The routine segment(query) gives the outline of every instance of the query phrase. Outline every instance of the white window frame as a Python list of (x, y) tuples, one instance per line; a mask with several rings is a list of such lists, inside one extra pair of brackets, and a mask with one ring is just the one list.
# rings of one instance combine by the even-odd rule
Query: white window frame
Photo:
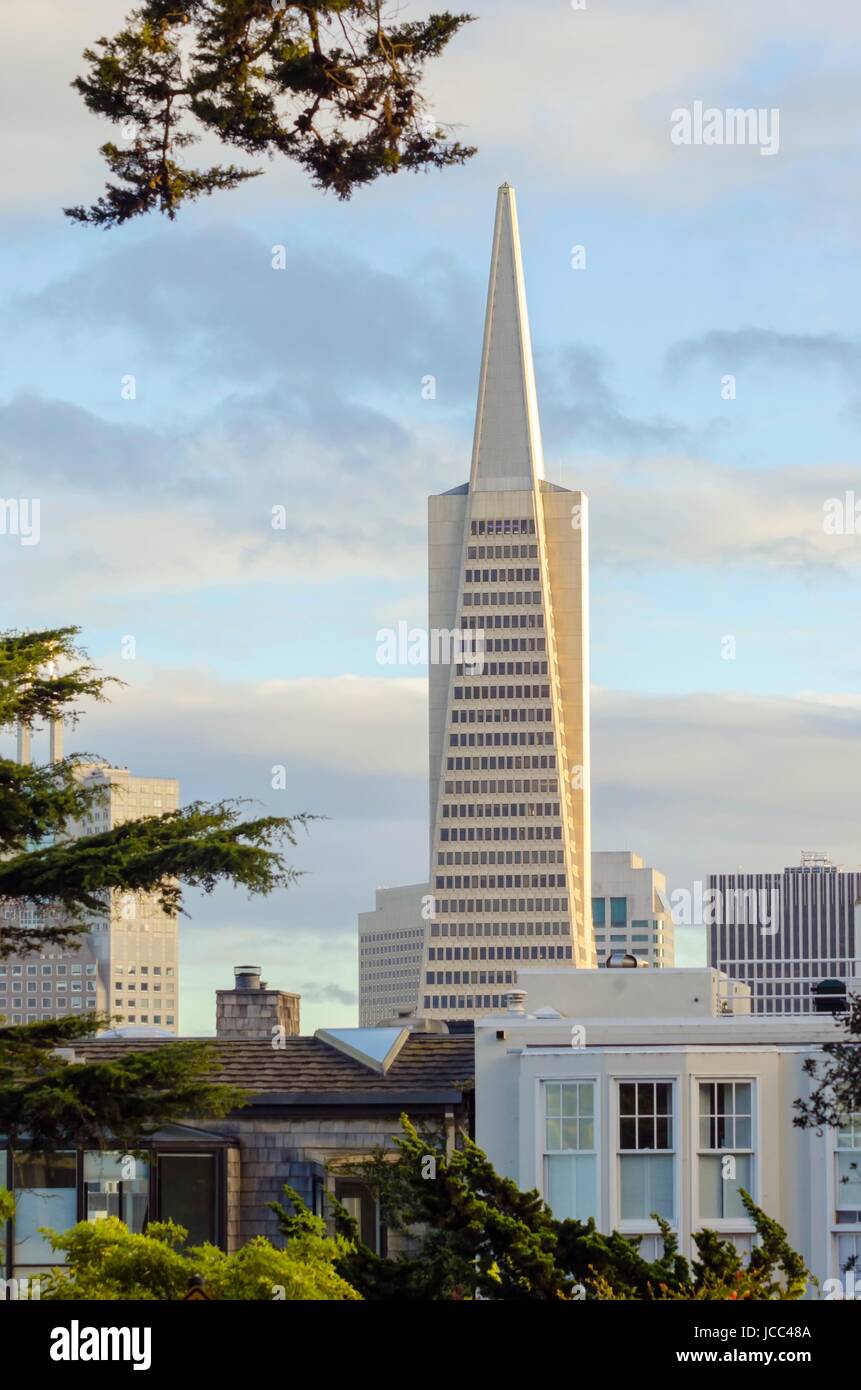
[[(590, 1084), (593, 1091), (593, 1115), (594, 1149), (575, 1152), (595, 1155), (595, 1221), (597, 1229), (602, 1229), (602, 1220), (604, 1189), (601, 1143), (602, 1097), (600, 1078), (595, 1072), (582, 1075), (541, 1074), (537, 1079), (536, 1096), (536, 1129), (535, 1172), (537, 1176), (536, 1186), (545, 1202), (549, 1205), (548, 1194), (546, 1131), (547, 1110), (546, 1089), (547, 1084)], [(561, 1155), (567, 1151), (558, 1151)]]
[[(621, 1213), (621, 1157), (638, 1152), (643, 1154), (670, 1155), (673, 1160), (673, 1217), (669, 1222), (670, 1228), (677, 1236), (682, 1228), (682, 1155), (680, 1117), (681, 1078), (679, 1072), (659, 1074), (650, 1072), (639, 1074), (622, 1073), (610, 1075), (610, 1138), (613, 1169), (611, 1184), (613, 1210), (610, 1214), (610, 1228), (623, 1234), (646, 1235), (660, 1235), (660, 1226), (650, 1218), (623, 1219)], [(627, 1083), (668, 1084), (671, 1089), (671, 1108), (673, 1143), (672, 1148), (664, 1150), (622, 1150), (620, 1146), (620, 1086)]]
[[(838, 1175), (839, 1130), (835, 1128), (830, 1134), (828, 1168), (829, 1175), (828, 1196), (830, 1211), (829, 1223), (832, 1236), (831, 1249), (833, 1272), (832, 1277), (845, 1278), (840, 1262), (839, 1245), (839, 1237), (854, 1236), (861, 1255), (861, 1221), (842, 1223), (837, 1223), (837, 1212), (839, 1208), (840, 1186)], [(854, 1271), (856, 1292), (861, 1284), (861, 1258)], [(861, 1147), (854, 1147), (846, 1152), (856, 1153), (861, 1164)], [(861, 1112), (854, 1113), (861, 1119)], [(856, 1208), (843, 1208), (847, 1210), (856, 1210)]]
[[(751, 1175), (750, 1194), (756, 1204), (760, 1205), (760, 1145), (759, 1090), (756, 1077), (748, 1074), (740, 1075), (692, 1075), (691, 1081), (691, 1151), (694, 1159), (691, 1186), (692, 1210), (692, 1231), (710, 1229), (724, 1235), (749, 1235), (756, 1232), (755, 1223), (747, 1216), (723, 1217), (706, 1217), (701, 1213), (700, 1188), (700, 1157), (728, 1153), (751, 1154)], [(751, 1085), (751, 1147), (749, 1151), (741, 1149), (714, 1150), (702, 1149), (700, 1142), (700, 1084), (727, 1084), (731, 1083)]]

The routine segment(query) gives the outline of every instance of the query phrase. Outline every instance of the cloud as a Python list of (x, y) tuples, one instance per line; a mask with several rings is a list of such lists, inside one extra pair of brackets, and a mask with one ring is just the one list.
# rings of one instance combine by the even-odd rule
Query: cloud
[(603, 459), (579, 465), (573, 482), (570, 468), (565, 470), (565, 485), (582, 487), (590, 499), (590, 551), (592, 565), (666, 573), (683, 570), (720, 572), (729, 567), (763, 573), (781, 571), (821, 577), (855, 572), (861, 562), (861, 540), (856, 534), (830, 535), (824, 529), (826, 503), (831, 499), (841, 500), (858, 488), (856, 472), (844, 464), (752, 470), (695, 456), (671, 455), (637, 461), (634, 467)]
[(861, 746), (861, 705), (801, 696), (791, 699), (705, 694), (654, 696), (597, 691), (593, 703), (593, 847), (603, 849), (629, 848), (641, 853), (680, 886), (713, 872), (776, 870), (799, 861), (802, 848), (826, 848), (835, 860), (853, 869), (859, 861), (854, 791), (861, 768), (861, 756), (852, 752)]
[[(513, 181), (536, 178), (558, 191), (576, 187), (581, 195), (612, 190), (652, 203), (706, 203), (741, 190), (786, 189), (788, 174), (804, 167), (819, 175), (824, 157), (846, 189), (838, 158), (854, 146), (860, 98), (845, 64), (861, 38), (858, 17), (842, 0), (825, 0), (820, 8), (777, 0), (698, 0), (693, 14), (690, 0), (664, 0), (645, 6), (635, 0), (577, 8), (554, 0), (538, 0), (530, 6), (530, 23), (524, 27), (519, 0), (499, 0), (490, 14), (468, 30), (431, 78), (435, 109), (458, 112), (465, 137), (480, 147), (482, 160), (505, 165)], [(675, 147), (670, 140), (671, 112), (698, 99), (711, 106), (781, 107), (783, 135), (779, 157), (767, 161), (752, 147)], [(836, 82), (839, 98), (828, 90)]]
[(456, 328), (467, 312), (478, 326), (482, 309), (480, 284), (448, 256), (422, 257), (405, 272), (379, 268), (342, 245), (317, 249), (285, 232), (285, 269), (273, 269), (271, 243), (237, 226), (229, 225), (153, 232), (134, 243), (109, 243), (99, 256), (57, 278), (38, 291), (17, 295), (10, 304), (11, 321), (44, 323), (72, 342), (121, 334), (125, 362), (147, 353), (163, 364), (179, 364), (188, 388), (197, 394), (216, 377), (229, 381), (232, 391), (271, 385), (321, 396), (328, 388), (349, 396), (369, 387), (390, 399), (407, 392), (418, 401), (422, 375), (435, 373), (443, 397), (466, 392), (477, 375), (479, 342), (473, 352)]
[(304, 1001), (317, 1004), (337, 1003), (347, 1006), (356, 1006), (358, 1002), (358, 992), (354, 990), (347, 990), (333, 984), (310, 983), (306, 982), (298, 987)]
[(584, 345), (572, 344), (544, 357), (542, 365), (546, 366), (541, 394), (542, 418), (549, 433), (575, 448), (588, 444), (603, 446), (610, 450), (621, 448), (637, 453), (666, 449), (683, 444), (688, 439), (688, 431), (678, 423), (661, 418), (645, 420), (629, 414), (608, 380), (611, 366), (606, 357)]
[(668, 372), (676, 374), (703, 363), (722, 371), (736, 371), (749, 366), (760, 366), (774, 370), (802, 372), (812, 379), (824, 369), (837, 371), (855, 392), (861, 361), (861, 342), (835, 333), (824, 334), (794, 333), (751, 327), (735, 330), (715, 330), (672, 344), (666, 353), (665, 366)]

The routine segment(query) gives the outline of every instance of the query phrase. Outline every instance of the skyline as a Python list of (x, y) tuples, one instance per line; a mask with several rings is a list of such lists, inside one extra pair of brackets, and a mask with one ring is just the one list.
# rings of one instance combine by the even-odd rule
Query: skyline
[[(520, 132), (482, 85), (480, 118), (463, 78), (480, 45), (505, 67), (510, 5), (497, 3), (463, 37), (435, 81), (434, 106), (482, 150), (471, 167), (361, 193), (345, 208), (303, 188), (300, 176), (274, 168), (256, 184), (183, 214), (176, 227), (146, 226), (108, 235), (63, 226), (58, 205), (98, 185), (93, 123), (52, 73), (75, 72), (80, 49), (113, 7), (94, 3), (76, 17), (39, 5), (50, 70), (36, 125), (47, 152), (64, 145), (59, 180), (21, 181), (4, 256), (3, 496), (40, 496), (42, 535), (36, 547), (0, 546), (5, 626), (81, 621), (92, 658), (130, 683), (66, 739), (145, 775), (179, 777), (184, 800), (248, 794), (279, 810), (326, 813), (292, 859), (313, 873), (279, 902), (253, 903), (221, 893), (183, 922), (183, 974), (201, 979), (182, 1009), (183, 1031), (210, 1028), (211, 993), (249, 953), (277, 987), (301, 991), (308, 1024), (349, 1022), (355, 985), (355, 912), (372, 906), (374, 887), (427, 876), (425, 680), (375, 662), (379, 627), (426, 623), (424, 498), (463, 481), (478, 370), (490, 197), (505, 177), (518, 187), (548, 477), (589, 494), (592, 514), (593, 842), (597, 849), (634, 849), (679, 887), (720, 870), (779, 870), (816, 845), (850, 868), (859, 860), (850, 831), (857, 767), (846, 745), (859, 731), (858, 663), (846, 631), (860, 544), (822, 531), (823, 504), (857, 486), (856, 301), (852, 278), (857, 209), (843, 163), (858, 97), (847, 89), (861, 21), (841, 7), (699, 6), (703, 32), (686, 31), (672, 3), (641, 23), (630, 5), (579, 14), (542, 6), (542, 45), (577, 78), (618, 48), (619, 109), (603, 104), (595, 81), (571, 82), (575, 132), (597, 112), (589, 145), (535, 152), (534, 131), (555, 114), (530, 77), (536, 124)], [(698, 100), (781, 109), (780, 153), (672, 146), (670, 112)], [(653, 91), (634, 81), (639, 45), (652, 62)], [(737, 375), (738, 399), (721, 401), (723, 372)], [(288, 507), (286, 532), (268, 526), (274, 505)], [(287, 790), (271, 792), (271, 767), (287, 767)], [(137, 637), (137, 659), (121, 659), (121, 638)], [(586, 270), (570, 267), (572, 246), (586, 246)], [(122, 400), (120, 380), (136, 375), (136, 399)], [(437, 376), (436, 400), (421, 398), (421, 379)], [(272, 246), (285, 245), (286, 270), (272, 270)], [(738, 638), (736, 660), (720, 657), (725, 635)], [(806, 77), (813, 41), (821, 68)]]

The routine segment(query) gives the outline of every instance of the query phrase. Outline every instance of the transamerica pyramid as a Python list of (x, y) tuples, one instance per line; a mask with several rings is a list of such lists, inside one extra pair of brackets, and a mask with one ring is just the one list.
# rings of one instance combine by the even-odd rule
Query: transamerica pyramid
[(419, 1013), (437, 1018), (464, 1018), (499, 1010), (520, 966), (595, 967), (591, 919), (588, 607), (588, 513), (586, 497), (546, 481), (514, 192), (506, 183), (498, 191), (473, 448), (469, 483), (429, 499), (429, 628), (475, 639), (476, 652), (456, 652), (446, 664), (430, 661), (430, 887), (418, 999)]

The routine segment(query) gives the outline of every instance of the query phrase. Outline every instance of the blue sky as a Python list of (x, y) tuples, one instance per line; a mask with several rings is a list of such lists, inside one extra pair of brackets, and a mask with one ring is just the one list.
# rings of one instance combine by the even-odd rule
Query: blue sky
[[(823, 503), (861, 485), (857, 459), (861, 418), (857, 190), (861, 14), (847, 3), (589, 0), (588, 7), (489, 0), (429, 76), (432, 109), (481, 151), (463, 170), (386, 180), (343, 204), (314, 192), (289, 165), (183, 213), (173, 226), (153, 218), (107, 233), (68, 225), (59, 207), (98, 196), (103, 178), (96, 146), (108, 136), (67, 87), (85, 43), (120, 26), (123, 3), (10, 0), (3, 133), (13, 167), (2, 188), (6, 234), (0, 256), (0, 495), (40, 497), (43, 535), (34, 548), (0, 537), (0, 601), (4, 626), (79, 621), (93, 658), (129, 682), (109, 710), (96, 711), (74, 738), (137, 771), (180, 777), (184, 797), (246, 795), (274, 807), (327, 814), (293, 855), (308, 876), (293, 893), (259, 904), (227, 892), (197, 905), (183, 931), (185, 1029), (212, 1028), (212, 993), (242, 954), (258, 956), (268, 980), (304, 991), (306, 1027), (353, 1020), (356, 912), (372, 905), (374, 886), (418, 880), (426, 873), (426, 719), (423, 672), (376, 665), (377, 628), (425, 622), (425, 498), (466, 478), (496, 185), (516, 185), (548, 475), (590, 495), (595, 847), (636, 849), (682, 886), (716, 868), (779, 868), (816, 846), (855, 866), (860, 662), (855, 636), (861, 537), (824, 534)], [(671, 145), (670, 113), (693, 102), (780, 110), (780, 150)], [(287, 766), (287, 791), (272, 793), (269, 769)], [(287, 507), (287, 529), (271, 530), (272, 506)], [(286, 247), (286, 270), (271, 269), (271, 247)], [(424, 375), (437, 377), (436, 400), (421, 399)], [(586, 269), (571, 269), (572, 246), (586, 247)], [(122, 660), (121, 638), (132, 634), (138, 658)], [(736, 399), (721, 399), (724, 375), (736, 376)], [(726, 635), (736, 638), (736, 659), (721, 658)], [(135, 400), (120, 395), (126, 375), (135, 375)], [(26, 62), (37, 40), (45, 63)]]

